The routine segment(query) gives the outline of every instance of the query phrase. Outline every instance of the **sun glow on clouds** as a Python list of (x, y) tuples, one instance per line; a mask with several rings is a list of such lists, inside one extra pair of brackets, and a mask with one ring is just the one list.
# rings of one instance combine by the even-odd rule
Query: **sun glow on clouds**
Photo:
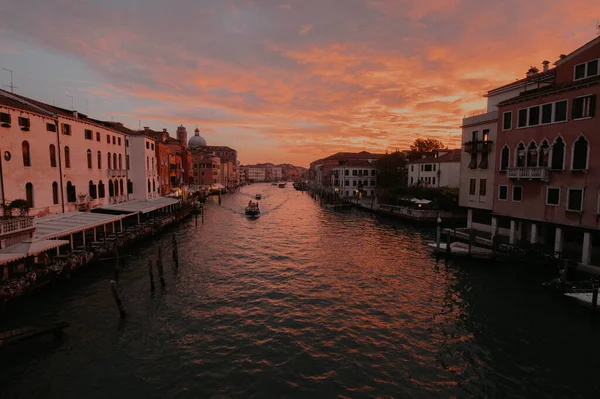
[[(303, 164), (336, 151), (381, 151), (407, 147), (417, 137), (426, 136), (440, 139), (451, 146), (459, 145), (461, 117), (486, 108), (482, 95), (487, 90), (522, 77), (530, 65), (540, 65), (544, 58), (553, 61), (594, 37), (595, 20), (600, 10), (598, 0), (580, 0), (575, 8), (560, 0), (545, 0), (543, 13), (535, 3), (512, 0), (501, 2), (483, 2), (479, 0), (423, 1), (393, 0), (311, 0), (280, 2), (265, 0), (157, 0), (149, 3), (137, 1), (26, 0), (5, 5), (0, 16), (0, 61), (10, 56), (18, 66), (20, 46), (51, 51), (79, 61), (87, 75), (78, 92), (106, 105), (102, 114), (93, 117), (121, 120), (134, 129), (139, 124), (175, 131), (175, 125), (185, 123), (190, 131), (198, 124), (211, 143), (236, 147), (243, 162), (275, 161)], [(39, 73), (50, 74), (48, 84), (57, 91), (66, 90), (39, 59)], [(36, 97), (36, 87), (26, 87), (28, 95)], [(39, 91), (39, 99), (52, 102)]]

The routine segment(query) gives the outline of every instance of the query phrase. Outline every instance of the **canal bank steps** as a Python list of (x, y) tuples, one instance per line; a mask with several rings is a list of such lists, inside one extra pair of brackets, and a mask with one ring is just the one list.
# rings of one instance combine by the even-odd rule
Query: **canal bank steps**
[(73, 249), (69, 255), (57, 256), (55, 262), (42, 268), (34, 268), (21, 277), (11, 278), (0, 282), (0, 315), (5, 311), (7, 302), (17, 299), (26, 295), (34, 293), (53, 282), (69, 278), (71, 274), (93, 263), (111, 260), (116, 260), (115, 269), (118, 274), (118, 267), (127, 261), (125, 257), (121, 257), (119, 262), (119, 255), (125, 248), (145, 239), (152, 237), (160, 233), (165, 229), (178, 223), (193, 213), (197, 218), (204, 213), (204, 207), (199, 208), (186, 205), (167, 213), (162, 213), (147, 221), (139, 223), (127, 230), (109, 234), (102, 239)]

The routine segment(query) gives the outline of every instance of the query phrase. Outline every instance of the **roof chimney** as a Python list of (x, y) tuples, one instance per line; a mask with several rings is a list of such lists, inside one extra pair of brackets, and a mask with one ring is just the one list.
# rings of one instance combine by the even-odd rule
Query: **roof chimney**
[(531, 66), (529, 70), (527, 71), (526, 76), (529, 77), (530, 77), (538, 73), (539, 71), (536, 67), (532, 66)]
[(151, 129), (148, 127), (144, 127), (144, 131), (148, 131)]
[(78, 112), (74, 110), (73, 112), (73, 116), (76, 118), (78, 118)]
[(559, 58), (562, 59), (566, 57), (566, 55), (564, 54), (560, 54)]
[(545, 60), (542, 62), (543, 66), (543, 72), (547, 72), (549, 68), (549, 66), (548, 66), (550, 62), (546, 60)]
[(163, 132), (167, 133), (167, 129), (165, 128), (163, 128)]

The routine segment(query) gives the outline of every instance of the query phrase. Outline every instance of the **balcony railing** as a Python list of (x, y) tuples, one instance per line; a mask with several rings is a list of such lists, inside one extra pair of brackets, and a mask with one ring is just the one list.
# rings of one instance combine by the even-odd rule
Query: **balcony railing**
[(465, 148), (465, 152), (469, 153), (486, 152), (490, 152), (492, 147), (493, 141), (487, 140), (485, 141), (480, 140), (476, 141), (469, 141), (464, 143)]
[(125, 177), (126, 175), (126, 170), (124, 169), (108, 169), (107, 172), (109, 177)]
[(0, 236), (16, 233), (33, 229), (34, 228), (33, 221), (33, 217), (26, 216), (12, 219), (4, 220), (0, 220)]
[(544, 167), (511, 167), (507, 169), (507, 175), (509, 179), (522, 179), (537, 180), (548, 181), (550, 176), (550, 172), (548, 168)]

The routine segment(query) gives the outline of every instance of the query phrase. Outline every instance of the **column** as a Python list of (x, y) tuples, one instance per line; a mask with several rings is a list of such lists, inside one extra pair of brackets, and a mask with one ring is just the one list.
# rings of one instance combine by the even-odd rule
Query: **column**
[(533, 244), (537, 243), (538, 231), (538, 227), (536, 223), (532, 223), (531, 226), (530, 239), (530, 243)]
[(120, 232), (123, 232), (123, 219), (120, 219)]
[(72, 251), (74, 249), (73, 234), (70, 234), (70, 247)]
[(469, 208), (468, 210), (467, 217), (467, 228), (470, 229), (472, 228), (472, 209)]
[(94, 227), (93, 231), (93, 235), (94, 241), (97, 241), (97, 227)]
[(516, 238), (517, 242), (522, 240), (523, 239), (523, 235), (524, 225), (523, 221), (519, 221), (518, 223), (517, 221)]
[(511, 220), (510, 223), (509, 243), (509, 244), (514, 245), (516, 241), (516, 224), (515, 220)]
[(495, 237), (496, 237), (498, 230), (498, 228), (497, 217), (492, 217), (491, 222), (491, 238), (493, 242), (494, 238)]
[(562, 228), (557, 226), (556, 229), (555, 234), (555, 238), (554, 247), (555, 257), (559, 258), (562, 254), (563, 248), (563, 233)]
[(592, 244), (591, 233), (587, 230), (584, 234), (583, 240), (582, 257), (581, 263), (584, 265), (590, 265), (592, 249)]
[(82, 231), (83, 245), (84, 247), (86, 244), (86, 235), (85, 231), (86, 230)]

